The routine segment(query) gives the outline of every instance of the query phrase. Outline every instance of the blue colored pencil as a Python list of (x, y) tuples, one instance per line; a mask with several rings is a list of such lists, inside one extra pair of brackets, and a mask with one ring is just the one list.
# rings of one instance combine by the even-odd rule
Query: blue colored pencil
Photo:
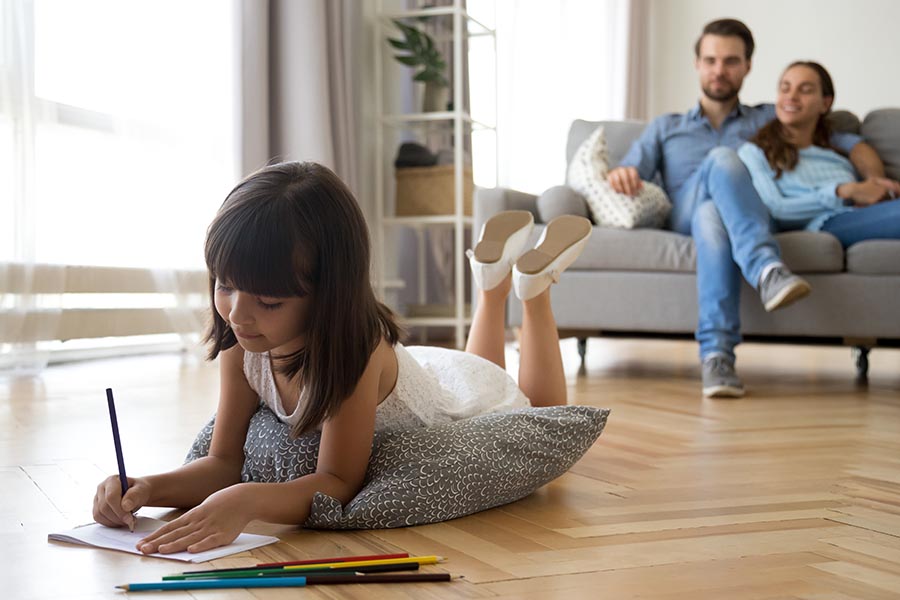
[(132, 592), (139, 591), (193, 590), (200, 589), (254, 588), (295, 587), (305, 587), (307, 577), (280, 577), (278, 578), (215, 579), (167, 581), (144, 583), (135, 583), (117, 586), (120, 589)]
[(111, 424), (118, 466), (118, 471), (123, 497), (129, 488), (126, 474), (122, 449), (113, 396), (112, 388), (107, 388), (106, 393)]

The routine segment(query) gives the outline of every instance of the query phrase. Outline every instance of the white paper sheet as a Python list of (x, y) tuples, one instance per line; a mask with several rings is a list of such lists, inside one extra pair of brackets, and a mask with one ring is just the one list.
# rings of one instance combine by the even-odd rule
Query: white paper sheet
[(163, 525), (165, 521), (144, 517), (137, 517), (134, 532), (129, 531), (128, 528), (111, 528), (95, 523), (80, 526), (70, 530), (48, 534), (48, 540), (67, 542), (122, 551), (138, 555), (195, 563), (205, 562), (280, 541), (276, 537), (242, 533), (231, 544), (203, 552), (195, 553), (183, 552), (168, 554), (157, 553), (146, 555), (136, 549), (136, 543)]

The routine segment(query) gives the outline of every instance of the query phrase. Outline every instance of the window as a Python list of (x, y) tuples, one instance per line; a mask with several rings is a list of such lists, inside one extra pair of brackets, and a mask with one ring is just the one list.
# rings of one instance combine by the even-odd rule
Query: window
[[(0, 264), (28, 270), (39, 264), (103, 267), (138, 267), (159, 270), (159, 281), (175, 281), (171, 269), (203, 269), (204, 230), (238, 178), (239, 2), (216, 0), (10, 0), (0, 3)], [(38, 336), (36, 344), (16, 346), (16, 333), (33, 327), (45, 332), (78, 318), (78, 309), (102, 312), (109, 322), (123, 320), (123, 329), (141, 330), (139, 321), (152, 322), (153, 312), (203, 306), (202, 294), (187, 295), (173, 284), (158, 284), (156, 294), (130, 288), (116, 291), (145, 293), (68, 293), (65, 281), (50, 290), (0, 288), (0, 314), (13, 337), (0, 340), (0, 355), (15, 355), (35, 348), (38, 352), (172, 341), (177, 335), (145, 335), (138, 339), (86, 339), (63, 342)], [(136, 318), (134, 309), (151, 311)]]
[(17, 27), (21, 42), (17, 56), (8, 42), (3, 55), (9, 100), (0, 104), (0, 183), (3, 202), (0, 260), (19, 260), (28, 257), (39, 263), (148, 267), (201, 268), (204, 229), (237, 178), (235, 12), (232, 4), (218, 0), (78, 0), (33, 0), (6, 10), (4, 28)]

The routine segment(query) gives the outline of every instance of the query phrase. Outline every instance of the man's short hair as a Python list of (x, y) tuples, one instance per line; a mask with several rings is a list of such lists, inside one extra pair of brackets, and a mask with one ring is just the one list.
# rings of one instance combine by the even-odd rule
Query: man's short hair
[(748, 62), (751, 59), (755, 46), (752, 34), (748, 27), (741, 21), (734, 19), (720, 19), (709, 23), (705, 26), (700, 36), (695, 43), (695, 56), (699, 59), (701, 41), (705, 35), (732, 36), (741, 38), (744, 43), (745, 51), (745, 58)]

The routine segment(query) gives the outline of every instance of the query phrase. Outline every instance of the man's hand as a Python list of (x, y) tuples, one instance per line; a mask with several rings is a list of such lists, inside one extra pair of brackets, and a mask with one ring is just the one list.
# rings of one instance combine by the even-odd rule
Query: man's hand
[(246, 484), (236, 484), (210, 495), (203, 503), (163, 526), (136, 544), (137, 549), (146, 554), (157, 552), (165, 554), (186, 551), (193, 553), (200, 552), (231, 543), (240, 533), (252, 518), (246, 511), (247, 504), (244, 492), (248, 489)]
[(641, 190), (643, 186), (641, 179), (636, 168), (632, 167), (618, 167), (609, 171), (607, 178), (611, 186), (616, 192), (632, 196), (637, 195)]
[(884, 200), (896, 199), (896, 198), (900, 197), (900, 182), (884, 177), (874, 177), (873, 180), (880, 185), (886, 188), (888, 192), (887, 196)]

